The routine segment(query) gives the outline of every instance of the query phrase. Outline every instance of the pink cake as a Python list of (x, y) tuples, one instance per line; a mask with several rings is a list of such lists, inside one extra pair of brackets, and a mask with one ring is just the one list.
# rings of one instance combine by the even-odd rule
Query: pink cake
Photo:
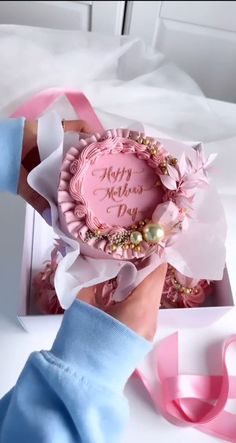
[[(161, 254), (164, 248), (172, 243), (186, 225), (188, 208), (187, 204), (193, 197), (193, 188), (189, 196), (182, 184), (187, 171), (182, 172), (183, 166), (167, 152), (165, 148), (156, 138), (148, 137), (143, 134), (125, 129), (112, 129), (101, 135), (95, 134), (86, 139), (81, 139), (78, 148), (71, 147), (65, 157), (61, 170), (58, 192), (61, 222), (73, 238), (77, 239), (81, 245), (81, 252), (91, 257), (121, 259), (130, 260), (148, 256), (153, 253)], [(189, 176), (194, 174), (189, 170)]]

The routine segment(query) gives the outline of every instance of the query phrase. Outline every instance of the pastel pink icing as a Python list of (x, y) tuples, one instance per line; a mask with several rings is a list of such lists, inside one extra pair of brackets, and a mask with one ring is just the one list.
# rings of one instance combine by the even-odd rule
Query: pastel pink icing
[(162, 216), (166, 219), (172, 218), (172, 225), (176, 226), (183, 217), (176, 206), (172, 203), (174, 209), (165, 214), (158, 210), (161, 202), (165, 211), (173, 208), (163, 202), (166, 189), (160, 179), (163, 175), (159, 166), (168, 154), (157, 139), (148, 137), (153, 146), (158, 146), (158, 154), (153, 156), (144, 144), (139, 143), (137, 139), (140, 134), (126, 129), (115, 129), (106, 131), (101, 137), (98, 133), (80, 141), (78, 148), (71, 147), (66, 155), (62, 165), (58, 190), (58, 200), (60, 211), (61, 222), (67, 229), (71, 236), (83, 242), (82, 252), (88, 256), (104, 258), (104, 254), (119, 259), (130, 259), (143, 257), (165, 246), (160, 244), (152, 246), (143, 241), (141, 245), (141, 251), (119, 248), (112, 253), (109, 241), (105, 238), (98, 238), (88, 234), (100, 230), (106, 236), (111, 235), (124, 234), (127, 228), (141, 220), (153, 219), (152, 215)]

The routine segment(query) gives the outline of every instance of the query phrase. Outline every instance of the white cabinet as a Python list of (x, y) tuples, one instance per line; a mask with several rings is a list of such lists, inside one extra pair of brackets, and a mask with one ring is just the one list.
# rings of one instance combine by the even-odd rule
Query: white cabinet
[(174, 62), (193, 77), (206, 95), (213, 98), (236, 102), (236, 1), (93, 1), (0, 1), (0, 23), (10, 23), (64, 29), (75, 29), (92, 31), (109, 35), (118, 35), (125, 34), (135, 37), (140, 37), (149, 45), (165, 54), (169, 60)]
[(125, 33), (134, 36), (143, 38), (146, 43), (161, 51), (169, 58), (191, 75), (197, 82), (205, 94), (214, 98), (236, 102), (236, 1), (193, 1), (189, 2), (183, 1), (134, 1), (128, 3), (125, 25)]
[(15, 24), (53, 28), (61, 29), (94, 31), (109, 34), (116, 34), (120, 35), (122, 31), (124, 13), (125, 1), (0, 1), (0, 24)]
[(0, 4), (0, 24), (15, 24), (53, 28), (66, 29), (74, 29), (89, 30), (90, 22), (90, 8), (92, 2), (88, 1), (81, 2), (69, 1), (2, 1)]

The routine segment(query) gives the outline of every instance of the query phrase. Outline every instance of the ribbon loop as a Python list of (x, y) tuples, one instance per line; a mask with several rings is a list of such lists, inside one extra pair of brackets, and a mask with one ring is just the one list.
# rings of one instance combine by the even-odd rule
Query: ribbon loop
[(192, 426), (206, 433), (231, 442), (236, 442), (236, 415), (224, 410), (225, 406), (228, 399), (236, 399), (236, 376), (229, 375), (227, 360), (231, 346), (236, 345), (236, 336), (233, 336), (226, 340), (223, 346), (222, 357), (222, 376), (184, 375), (178, 374), (178, 332), (164, 339), (156, 351), (157, 366), (156, 367), (156, 374), (161, 386), (162, 398), (157, 398), (156, 392), (141, 371), (136, 371), (136, 375), (139, 377), (154, 403), (159, 408), (163, 411), (163, 415), (168, 418), (171, 422), (181, 426), (186, 425)]
[(99, 120), (92, 106), (89, 101), (83, 93), (79, 91), (71, 89), (54, 88), (50, 88), (42, 91), (36, 94), (17, 109), (17, 111), (12, 114), (12, 117), (20, 117), (24, 116), (28, 119), (37, 119), (53, 104), (61, 97), (66, 96), (68, 100), (71, 104), (80, 119), (84, 120), (92, 127), (94, 132), (103, 133), (104, 129)]

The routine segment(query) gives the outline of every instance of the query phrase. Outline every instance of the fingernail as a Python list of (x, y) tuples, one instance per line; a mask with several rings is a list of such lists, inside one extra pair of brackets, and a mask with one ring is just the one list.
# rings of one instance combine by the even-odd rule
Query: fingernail
[(48, 224), (51, 226), (52, 226), (52, 222), (51, 209), (49, 208), (47, 208), (43, 211), (42, 216), (47, 223)]

